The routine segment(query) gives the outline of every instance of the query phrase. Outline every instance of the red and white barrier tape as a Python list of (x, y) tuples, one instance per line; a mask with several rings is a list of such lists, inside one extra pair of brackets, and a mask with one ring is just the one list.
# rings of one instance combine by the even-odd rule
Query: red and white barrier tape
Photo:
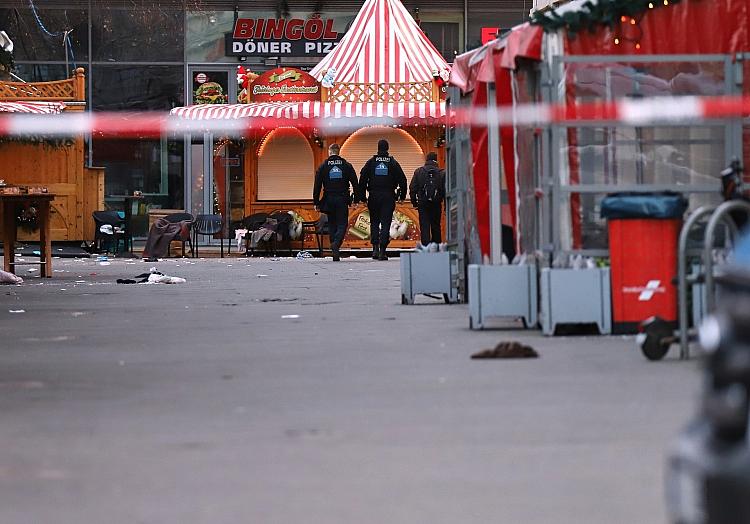
[[(419, 125), (425, 123), (414, 119), (386, 117), (354, 117), (299, 119), (272, 117), (252, 117), (233, 119), (190, 120), (162, 113), (95, 112), (91, 113), (69, 112), (58, 115), (0, 114), (0, 136), (17, 136), (40, 135), (53, 137), (86, 134), (106, 138), (157, 138), (163, 135), (211, 133), (234, 136), (239, 136), (253, 130), (272, 129), (283, 126), (334, 131), (353, 130), (375, 124), (384, 125)], [(627, 125), (669, 125), (702, 121), (712, 119), (736, 118), (750, 115), (750, 97), (664, 97), (644, 99), (624, 99), (619, 101), (587, 103), (574, 105), (552, 104), (534, 104), (485, 108), (454, 108), (444, 123), (475, 126), (500, 125), (544, 126), (554, 124), (585, 122), (606, 122)]]

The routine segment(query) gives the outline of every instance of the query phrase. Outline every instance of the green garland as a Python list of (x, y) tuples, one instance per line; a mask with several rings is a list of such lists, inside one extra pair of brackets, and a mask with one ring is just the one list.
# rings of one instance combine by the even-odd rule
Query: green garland
[[(611, 29), (620, 25), (622, 17), (639, 18), (646, 10), (665, 6), (664, 0), (600, 0), (596, 3), (589, 0), (583, 4), (579, 10), (566, 12), (562, 15), (557, 14), (556, 10), (534, 13), (531, 18), (531, 24), (539, 25), (547, 32), (553, 32), (563, 28), (567, 29), (568, 35), (572, 38), (581, 31), (587, 30), (593, 33), (599, 26), (606, 26)], [(668, 5), (680, 3), (681, 0), (668, 0)]]

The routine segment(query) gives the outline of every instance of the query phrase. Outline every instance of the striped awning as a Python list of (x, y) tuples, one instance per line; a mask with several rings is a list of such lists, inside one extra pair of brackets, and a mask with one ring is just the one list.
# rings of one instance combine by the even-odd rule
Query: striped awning
[(404, 121), (427, 121), (440, 119), (446, 115), (445, 102), (381, 103), (330, 102), (308, 101), (304, 102), (276, 102), (222, 105), (198, 105), (171, 109), (171, 114), (186, 119), (197, 120), (259, 118), (275, 118), (293, 120), (306, 120), (332, 118), (336, 119), (362, 117), (375, 119), (382, 118)]
[(61, 102), (0, 102), (0, 113), (16, 113), (39, 114), (59, 114), (64, 110), (65, 104)]
[(323, 58), (309, 73), (320, 81), (328, 70), (335, 69), (334, 83), (387, 84), (430, 82), (436, 73), (446, 72), (451, 68), (426, 36), (408, 11), (399, 0), (366, 0), (347, 32), (336, 48)]

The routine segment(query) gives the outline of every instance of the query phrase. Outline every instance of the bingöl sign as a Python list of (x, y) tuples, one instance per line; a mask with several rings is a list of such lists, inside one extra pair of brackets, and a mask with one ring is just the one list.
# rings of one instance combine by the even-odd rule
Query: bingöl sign
[(309, 19), (266, 19), (238, 18), (235, 24), (233, 32), (227, 34), (226, 51), (227, 56), (323, 56), (331, 52), (344, 35), (334, 29), (334, 20), (314, 17)]

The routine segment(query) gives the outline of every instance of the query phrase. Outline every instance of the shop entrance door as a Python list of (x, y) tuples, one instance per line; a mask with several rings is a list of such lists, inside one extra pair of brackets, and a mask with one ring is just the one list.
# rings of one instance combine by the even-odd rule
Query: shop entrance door
[[(225, 233), (230, 233), (232, 224), (241, 221), (244, 216), (244, 174), (242, 145), (237, 141), (219, 137), (211, 133), (190, 136), (186, 139), (190, 152), (186, 180), (186, 210), (195, 216), (201, 214), (219, 214), (224, 217)], [(200, 243), (213, 243), (213, 239), (201, 238)]]
[[(211, 133), (198, 134), (186, 137), (186, 148), (191, 152), (186, 157), (186, 175), (185, 200), (186, 210), (194, 215), (203, 214), (221, 214), (224, 218), (226, 235), (230, 230), (231, 221), (241, 220), (244, 209), (244, 183), (242, 160), (238, 145)], [(235, 67), (230, 65), (222, 66), (200, 66), (194, 65), (188, 67), (186, 90), (189, 94), (188, 98), (190, 105), (203, 104), (236, 104), (238, 92)], [(209, 244), (219, 241), (202, 236), (198, 242)]]

